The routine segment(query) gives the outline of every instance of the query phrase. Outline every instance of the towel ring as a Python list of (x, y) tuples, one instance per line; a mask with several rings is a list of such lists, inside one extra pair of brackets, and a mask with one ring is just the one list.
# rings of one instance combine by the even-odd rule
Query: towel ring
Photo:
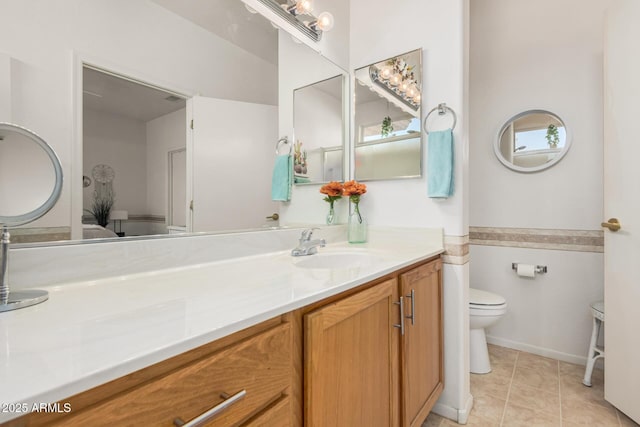
[[(276, 146), (275, 152), (276, 156), (280, 155), (279, 152), (279, 151), (281, 144), (289, 144), (289, 142), (287, 136), (281, 138), (277, 141)], [(290, 155), (292, 151), (292, 148), (290, 144), (289, 147), (289, 152), (288, 154)]]
[(441, 103), (436, 107), (435, 107), (429, 111), (425, 118), (423, 122), (425, 133), (429, 135), (429, 131), (427, 129), (427, 119), (433, 112), (437, 110), (440, 116), (444, 115), (448, 112), (452, 113), (453, 119), (453, 123), (451, 127), (452, 131), (455, 127), (457, 122), (457, 117), (455, 111), (451, 108), (446, 105), (446, 103)]

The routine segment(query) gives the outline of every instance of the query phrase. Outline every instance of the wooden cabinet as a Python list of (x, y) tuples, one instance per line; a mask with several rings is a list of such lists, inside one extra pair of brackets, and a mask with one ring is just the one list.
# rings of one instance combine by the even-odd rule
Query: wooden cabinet
[(304, 314), (304, 425), (312, 427), (335, 426), (421, 426), (443, 389), (441, 260), (439, 258), (413, 268), (402, 271), (368, 288)]
[(397, 279), (392, 279), (304, 315), (305, 395), (305, 424), (311, 426), (373, 426), (388, 427), (397, 425), (397, 415), (393, 401), (397, 392), (397, 331), (392, 325), (398, 321), (398, 311), (393, 302), (397, 300)]
[(402, 427), (410, 427), (421, 426), (443, 389), (443, 340), (442, 307), (441, 262), (438, 260), (421, 266), (400, 275), (400, 293), (404, 297), (406, 314), (404, 334), (401, 338), (401, 362)]

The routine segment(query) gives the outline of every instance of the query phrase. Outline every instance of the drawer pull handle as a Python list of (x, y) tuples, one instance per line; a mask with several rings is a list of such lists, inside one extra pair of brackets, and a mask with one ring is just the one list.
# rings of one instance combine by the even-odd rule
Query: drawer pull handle
[(399, 302), (393, 302), (393, 304), (399, 305), (400, 315), (400, 323), (398, 324), (394, 324), (393, 326), (400, 329), (401, 335), (404, 335), (405, 331), (405, 326), (404, 322), (405, 318), (404, 309), (404, 303), (403, 298), (401, 295), (399, 298)]
[(173, 422), (176, 427), (196, 427), (204, 424), (211, 419), (227, 409), (238, 401), (243, 399), (247, 393), (245, 389), (229, 397), (225, 392), (220, 396), (227, 399), (212, 408), (186, 423), (179, 417), (173, 420)]
[(405, 296), (411, 299), (411, 314), (410, 316), (406, 316), (406, 318), (411, 320), (411, 325), (414, 325), (415, 319), (414, 315), (415, 311), (415, 291), (416, 290), (412, 289), (410, 294)]

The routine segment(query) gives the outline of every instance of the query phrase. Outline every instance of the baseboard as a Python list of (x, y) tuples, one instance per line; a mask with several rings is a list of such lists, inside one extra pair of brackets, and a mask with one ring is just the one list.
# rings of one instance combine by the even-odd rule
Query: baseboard
[[(500, 346), (522, 351), (570, 363), (581, 365), (585, 366), (587, 360), (586, 356), (570, 354), (532, 345), (531, 345), (488, 335), (486, 337), (488, 343)], [(597, 368), (598, 365), (599, 360), (596, 364)], [(585, 348), (585, 355), (587, 351)]]
[(473, 396), (469, 394), (467, 401), (463, 409), (457, 409), (447, 405), (437, 402), (432, 409), (432, 412), (442, 417), (444, 417), (454, 421), (460, 424), (466, 424), (470, 413), (473, 406)]

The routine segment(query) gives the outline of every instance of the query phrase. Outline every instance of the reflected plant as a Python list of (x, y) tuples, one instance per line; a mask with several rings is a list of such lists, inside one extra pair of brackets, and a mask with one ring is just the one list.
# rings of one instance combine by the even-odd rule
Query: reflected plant
[(100, 194), (96, 191), (94, 191), (94, 196), (91, 209), (88, 210), (95, 218), (98, 224), (103, 227), (107, 226), (109, 222), (109, 215), (114, 203), (114, 192), (110, 189), (105, 191), (101, 191)]
[(558, 146), (559, 142), (559, 137), (558, 128), (554, 124), (550, 124), (547, 129), (547, 132), (545, 138), (546, 138), (548, 143), (551, 148), (555, 148)]
[(394, 129), (392, 125), (391, 119), (388, 115), (383, 119), (381, 129), (381, 136), (384, 138), (388, 137), (390, 134)]

